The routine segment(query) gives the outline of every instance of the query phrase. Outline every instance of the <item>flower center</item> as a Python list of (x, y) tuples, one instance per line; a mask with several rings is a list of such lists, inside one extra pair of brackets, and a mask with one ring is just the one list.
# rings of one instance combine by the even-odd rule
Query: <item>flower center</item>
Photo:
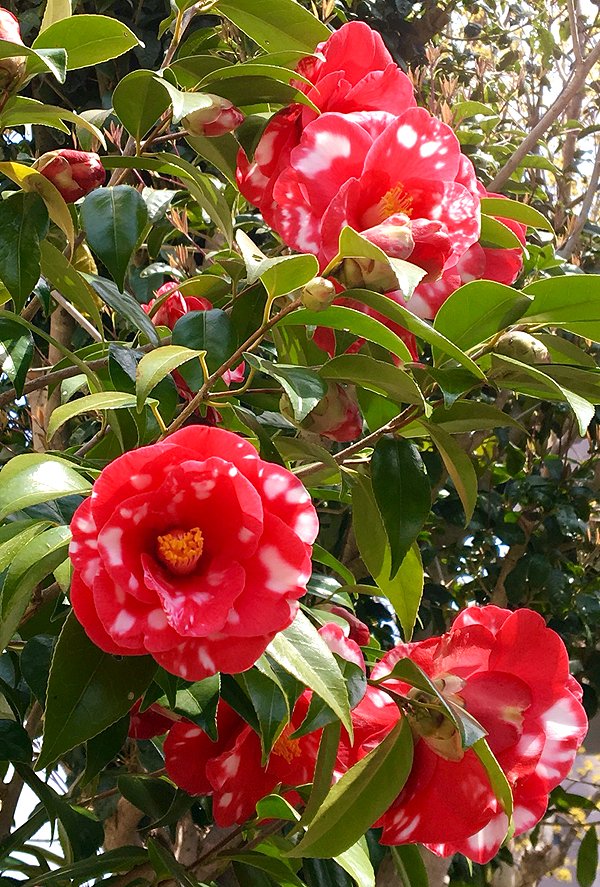
[(193, 572), (202, 554), (204, 542), (201, 530), (197, 526), (188, 530), (176, 529), (157, 537), (157, 555), (160, 561), (173, 573), (177, 575), (188, 575)]
[(287, 725), (273, 746), (272, 752), (278, 756), (284, 758), (287, 763), (300, 756), (302, 753), (299, 740), (289, 738), (290, 734), (293, 730), (292, 725)]
[(398, 213), (402, 213), (410, 217), (412, 215), (413, 201), (412, 195), (407, 192), (402, 184), (399, 183), (394, 186), (382, 197), (377, 206), (380, 222), (384, 221), (391, 216)]

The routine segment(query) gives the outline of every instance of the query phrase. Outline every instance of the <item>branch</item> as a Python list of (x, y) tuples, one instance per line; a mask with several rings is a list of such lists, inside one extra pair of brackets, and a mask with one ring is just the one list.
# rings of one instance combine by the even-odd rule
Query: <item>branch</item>
[(576, 247), (580, 234), (584, 227), (587, 220), (594, 201), (600, 180), (600, 141), (597, 147), (595, 162), (583, 200), (580, 212), (573, 226), (568, 238), (561, 248), (557, 252), (557, 256), (567, 259), (571, 257)]
[(534, 147), (542, 135), (547, 131), (563, 112), (573, 97), (584, 84), (587, 76), (600, 58), (600, 42), (598, 42), (585, 59), (575, 63), (564, 89), (506, 163), (499, 171), (488, 187), (489, 192), (499, 191), (518, 167), (523, 159)]

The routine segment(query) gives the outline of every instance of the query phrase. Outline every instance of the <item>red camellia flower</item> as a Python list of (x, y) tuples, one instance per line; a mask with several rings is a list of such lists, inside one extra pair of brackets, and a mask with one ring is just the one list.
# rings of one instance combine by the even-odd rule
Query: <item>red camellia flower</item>
[(183, 118), (182, 122), (184, 127), (193, 135), (212, 137), (223, 135), (236, 129), (244, 120), (244, 114), (227, 99), (211, 94), (206, 94), (206, 98), (211, 99), (212, 103), (208, 106), (195, 111)]
[[(379, 34), (361, 22), (351, 22), (344, 25), (325, 42), (318, 45), (314, 55), (301, 60), (296, 69), (298, 73), (311, 82), (294, 81), (293, 85), (307, 96), (320, 112), (334, 111), (344, 114), (359, 111), (383, 111), (398, 115), (415, 105), (412, 83), (393, 61)], [(247, 199), (259, 207), (266, 221), (276, 228), (274, 220), (275, 207), (273, 193), (275, 182), (289, 164), (291, 151), (299, 144), (304, 128), (319, 115), (311, 108), (298, 102), (281, 110), (271, 119), (260, 140), (251, 163), (243, 151), (239, 151), (237, 177), (240, 191)]]
[(0, 39), (10, 42), (24, 45), (20, 31), (20, 26), (18, 20), (14, 14), (4, 8), (0, 7)]
[(67, 203), (73, 203), (104, 184), (106, 174), (99, 157), (96, 153), (66, 149), (60, 149), (43, 154), (34, 164), (34, 168), (52, 182)]
[[(283, 730), (274, 745), (267, 764), (263, 766), (259, 736), (223, 699), (219, 700), (217, 711), (218, 740), (214, 742), (197, 726), (185, 719), (173, 725), (164, 743), (165, 765), (169, 776), (176, 785), (193, 795), (212, 795), (214, 819), (217, 825), (224, 827), (244, 822), (255, 814), (256, 802), (280, 786), (289, 787), (299, 786), (312, 781), (321, 734), (321, 730), (314, 731), (296, 739), (290, 737), (300, 726), (308, 711), (312, 694), (306, 690), (296, 702), (290, 722)], [(322, 627), (318, 633), (333, 652), (365, 670), (364, 660), (357, 644), (345, 637), (339, 625), (331, 623)], [(292, 803), (299, 803), (299, 797), (294, 790), (283, 794)], [(348, 752), (345, 744), (339, 769), (345, 769)]]
[[(430, 677), (447, 700), (465, 709), (487, 730), (487, 740), (511, 786), (515, 802), (514, 821), (517, 835), (532, 828), (545, 813), (549, 792), (567, 776), (587, 728), (587, 719), (580, 702), (582, 689), (569, 674), (567, 651), (558, 634), (547, 628), (542, 617), (527, 608), (512, 612), (492, 606), (467, 608), (456, 619), (450, 631), (441, 637), (397, 646), (377, 664), (371, 676), (377, 680), (389, 673), (400, 658), (409, 657)], [(462, 750), (458, 734), (448, 720), (417, 718), (412, 724), (416, 740), (413, 769), (406, 786), (378, 823), (383, 827), (383, 844), (424, 843), (440, 856), (459, 852), (483, 864), (494, 856), (507, 833), (508, 821), (492, 791), (485, 770), (472, 749)], [(399, 715), (379, 697), (371, 712), (372, 729), (381, 739)], [(407, 697), (416, 693), (407, 685), (394, 679), (383, 684)], [(363, 745), (368, 748), (368, 717), (362, 719)]]
[(339, 442), (346, 442), (356, 440), (362, 434), (363, 424), (359, 407), (354, 394), (349, 388), (337, 383), (328, 383), (326, 394), (315, 408), (311, 411), (302, 424), (302, 428), (316, 433), (331, 440)]
[(148, 739), (165, 734), (174, 725), (174, 718), (169, 716), (161, 706), (157, 704), (153, 704), (144, 711), (140, 713), (141, 698), (134, 705), (130, 711), (130, 723), (128, 733), (129, 737), (135, 739)]
[(292, 622), (311, 571), (311, 547), (318, 530), (318, 520), (309, 496), (302, 484), (286, 469), (261, 460), (251, 444), (229, 431), (201, 426), (192, 426), (180, 430), (164, 441), (126, 453), (107, 466), (95, 482), (91, 497), (81, 504), (73, 517), (70, 553), (74, 568), (70, 599), (77, 617), (94, 643), (109, 653), (124, 655), (150, 654), (168, 671), (194, 681), (219, 672), (237, 673), (251, 667), (275, 635)]
[(213, 306), (211, 302), (203, 297), (191, 296), (185, 296), (179, 291), (177, 282), (167, 282), (156, 291), (153, 299), (141, 307), (148, 315), (156, 303), (166, 295), (167, 297), (152, 315), (152, 322), (157, 326), (165, 326), (172, 330), (178, 319), (191, 311), (198, 310), (210, 310)]

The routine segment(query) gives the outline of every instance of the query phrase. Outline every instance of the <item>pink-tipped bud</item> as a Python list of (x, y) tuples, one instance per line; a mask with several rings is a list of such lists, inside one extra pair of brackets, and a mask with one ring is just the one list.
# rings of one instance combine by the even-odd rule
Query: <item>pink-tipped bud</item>
[(335, 605), (327, 605), (326, 609), (333, 614), (342, 618), (348, 622), (349, 626), (349, 638), (354, 641), (360, 646), (367, 646), (370, 641), (370, 632), (368, 626), (364, 623), (353, 613), (343, 607)]
[(182, 119), (182, 124), (191, 135), (212, 137), (220, 136), (233, 131), (244, 121), (244, 114), (228, 100), (216, 95), (206, 94), (206, 98), (210, 100), (210, 104), (191, 113)]
[(146, 313), (150, 313), (157, 301), (167, 295), (151, 318), (154, 325), (167, 327), (172, 330), (178, 320), (189, 312), (199, 310), (209, 310), (213, 307), (210, 301), (201, 297), (185, 296), (178, 290), (176, 282), (169, 282), (162, 285), (155, 293), (155, 298), (142, 307)]
[[(340, 442), (346, 442), (358, 439), (362, 433), (362, 420), (358, 404), (351, 389), (336, 383), (329, 383), (325, 396), (300, 425), (304, 430), (316, 433), (326, 438)], [(283, 415), (296, 425), (294, 415), (287, 395), (283, 395), (280, 401), (280, 409)]]
[[(27, 62), (27, 56), (14, 56), (0, 59), (0, 92), (7, 93), (14, 93), (24, 78)], [(9, 11), (0, 7), (0, 40), (4, 40), (15, 44), (24, 45), (21, 35), (19, 23), (16, 17)]]
[(61, 149), (45, 153), (35, 162), (34, 168), (52, 182), (67, 203), (73, 203), (104, 184), (106, 174), (99, 157), (96, 153), (65, 149)]
[(336, 297), (337, 293), (336, 288), (332, 282), (322, 277), (315, 277), (304, 286), (301, 295), (302, 304), (309, 310), (320, 311), (330, 307)]

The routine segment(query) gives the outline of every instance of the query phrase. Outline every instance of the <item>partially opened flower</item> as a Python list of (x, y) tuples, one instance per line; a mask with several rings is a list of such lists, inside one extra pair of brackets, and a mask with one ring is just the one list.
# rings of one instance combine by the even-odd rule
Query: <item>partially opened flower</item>
[(206, 94), (205, 98), (211, 101), (208, 105), (191, 113), (183, 118), (182, 125), (193, 135), (211, 137), (220, 136), (233, 131), (244, 121), (244, 114), (228, 100), (216, 95)]
[[(165, 326), (172, 330), (178, 319), (191, 311), (198, 310), (210, 310), (213, 306), (209, 300), (202, 297), (182, 295), (176, 282), (167, 282), (156, 291), (152, 300), (141, 306), (145, 312), (151, 315), (152, 322), (157, 326)], [(160, 302), (159, 307), (151, 314), (152, 310), (157, 302)]]
[(91, 639), (106, 652), (123, 655), (151, 654), (166, 670), (193, 681), (221, 671), (232, 673), (250, 668), (276, 634), (291, 623), (311, 572), (311, 549), (319, 524), (309, 496), (302, 484), (286, 469), (261, 460), (253, 446), (235, 434), (215, 428), (191, 426), (177, 432), (164, 441), (126, 453), (107, 466), (95, 482), (92, 495), (79, 506), (73, 518), (70, 554), (75, 568), (70, 597), (76, 615)]
[(104, 184), (106, 173), (99, 156), (95, 153), (68, 149), (61, 149), (44, 153), (34, 164), (34, 168), (52, 182), (67, 203), (73, 203)]
[[(545, 812), (549, 792), (566, 777), (587, 729), (587, 720), (581, 704), (581, 688), (569, 674), (567, 653), (561, 638), (546, 626), (542, 617), (530, 610), (509, 611), (492, 606), (468, 608), (457, 617), (450, 631), (441, 637), (395, 647), (375, 668), (372, 676), (378, 680), (388, 674), (399, 659), (409, 656), (433, 681), (448, 701), (463, 708), (487, 730), (487, 739), (512, 788), (515, 803), (514, 820), (517, 835), (533, 827)], [(416, 740), (413, 770), (403, 790), (378, 823), (383, 827), (382, 841), (387, 844), (424, 843), (437, 854), (448, 855), (458, 851), (477, 862), (485, 862), (495, 855), (507, 832), (508, 820), (492, 790), (484, 768), (472, 749), (462, 750), (457, 732), (449, 721), (431, 716), (411, 719)], [(412, 688), (393, 678), (382, 685), (410, 697)]]
[[(398, 115), (415, 105), (412, 84), (404, 72), (394, 63), (379, 34), (364, 23), (355, 21), (344, 25), (326, 41), (318, 45), (314, 55), (301, 60), (296, 69), (299, 74), (311, 82), (294, 81), (293, 85), (307, 96), (321, 113), (331, 111), (346, 113), (357, 111), (383, 111)], [(269, 122), (250, 161), (243, 151), (239, 151), (237, 176), (241, 194), (260, 208), (267, 223), (273, 224), (274, 201), (273, 190), (277, 178), (288, 165), (291, 151), (299, 142), (304, 128), (319, 115), (307, 105), (297, 103), (280, 110)]]
[[(303, 429), (320, 435), (328, 439), (343, 442), (355, 440), (361, 435), (363, 427), (363, 421), (353, 388), (336, 383), (328, 383), (326, 393), (317, 405), (299, 425)], [(283, 415), (293, 422), (293, 411), (286, 394), (280, 400), (280, 408)]]

